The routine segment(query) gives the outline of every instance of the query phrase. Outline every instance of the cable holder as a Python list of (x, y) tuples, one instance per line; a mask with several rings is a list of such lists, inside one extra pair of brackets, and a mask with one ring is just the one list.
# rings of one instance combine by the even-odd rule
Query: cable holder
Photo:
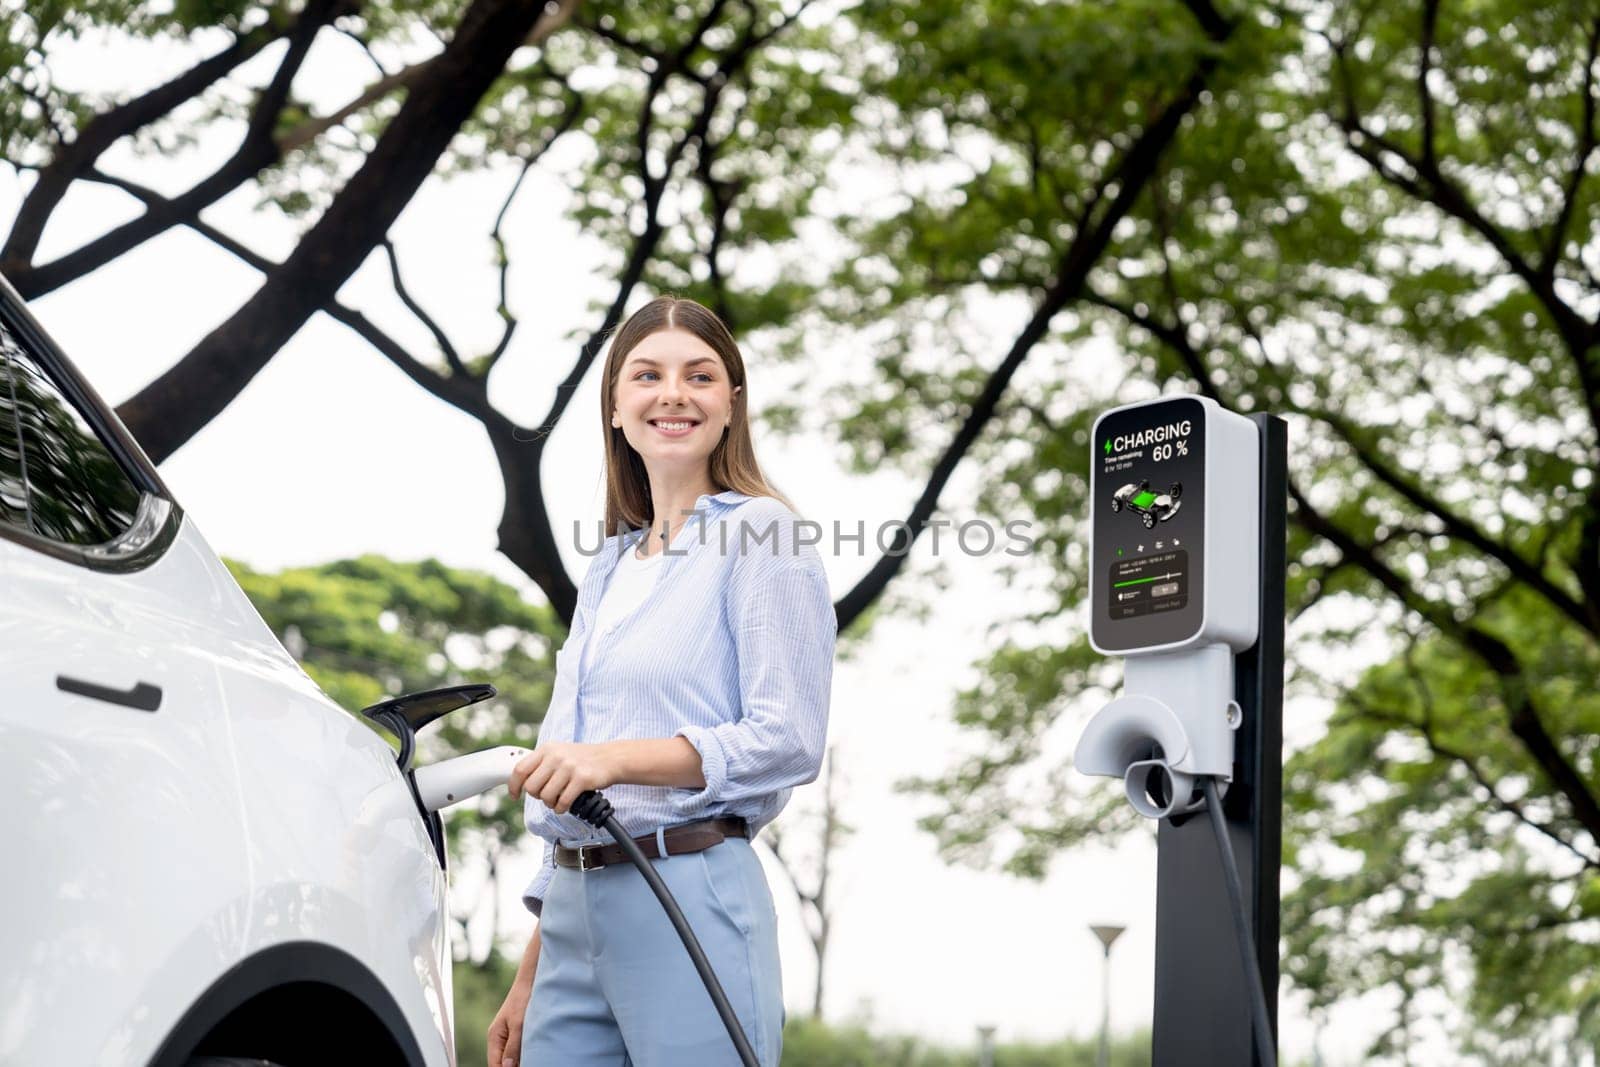
[(1232, 649), (1220, 644), (1165, 654), (1130, 656), (1125, 662), (1124, 694), (1100, 710), (1087, 726), (1075, 749), (1074, 764), (1080, 773), (1122, 778), (1128, 802), (1141, 814), (1153, 820), (1197, 810), (1205, 803), (1197, 781), (1202, 777), (1216, 778), (1223, 793), (1233, 774), (1234, 736), (1243, 719), (1234, 697), (1234, 659)]

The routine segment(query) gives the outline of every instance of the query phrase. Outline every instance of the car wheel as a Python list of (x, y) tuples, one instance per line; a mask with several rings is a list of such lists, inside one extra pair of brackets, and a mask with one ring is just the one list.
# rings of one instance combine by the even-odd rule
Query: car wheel
[(1142, 517), (1143, 524), (1145, 528), (1150, 529), (1154, 527), (1156, 521), (1152, 513), (1146, 512)]

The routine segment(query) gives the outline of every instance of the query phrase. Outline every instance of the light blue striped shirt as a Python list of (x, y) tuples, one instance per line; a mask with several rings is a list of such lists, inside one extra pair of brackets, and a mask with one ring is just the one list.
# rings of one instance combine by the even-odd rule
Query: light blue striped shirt
[[(595, 612), (622, 551), (632, 551), (640, 535), (608, 537), (582, 582), (570, 634), (556, 656), (556, 684), (537, 741), (598, 742), (685, 736), (701, 755), (704, 789), (617, 784), (603, 791), (624, 828), (633, 837), (675, 824), (724, 815), (744, 816), (753, 836), (782, 810), (794, 786), (815, 780), (824, 754), (837, 623), (820, 556), (799, 534), (798, 519), (780, 500), (729, 491), (698, 497), (695, 512), (673, 538), (650, 593), (639, 607), (606, 633), (590, 634)], [(525, 803), (526, 826), (546, 842), (543, 865), (524, 893), (524, 903), (537, 915), (554, 872), (554, 846), (609, 842), (609, 835), (570, 814), (559, 815), (531, 796)], [(596, 642), (586, 664), (583, 647)]]

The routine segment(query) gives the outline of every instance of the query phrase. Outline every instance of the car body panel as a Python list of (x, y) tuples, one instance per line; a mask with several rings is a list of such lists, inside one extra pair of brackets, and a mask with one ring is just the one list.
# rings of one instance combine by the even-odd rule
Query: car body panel
[[(103, 573), (0, 539), (0, 790), (16, 813), (11, 854), (20, 875), (1, 882), (0, 958), (17, 964), (0, 971), (0, 1063), (125, 1064), (146, 1062), (184, 1012), (224, 971), (264, 947), (296, 940), (339, 947), (371, 969), (399, 1005), (429, 1065), (451, 1063), (449, 966), (444, 878), (414, 801), (386, 743), (326, 699), (281, 646), (188, 518), (158, 561), (134, 573)], [(146, 712), (60, 691), (58, 674), (125, 691), (141, 681), (163, 690), (159, 710)]]
[(256, 661), (240, 659), (223, 670), (224, 690), (236, 745), (253, 787), (245, 791), (256, 881), (255, 904), (260, 925), (252, 949), (289, 941), (314, 941), (342, 949), (374, 970), (402, 1008), (430, 1063), (452, 1060), (450, 959), (446, 915), (446, 879), (409, 786), (396, 767), (394, 751), (367, 726), (331, 704), (273, 639), (283, 658), (275, 671)]
[[(194, 916), (225, 913), (249, 853), (228, 726), (217, 713), (219, 690), (215, 668), (186, 650), (188, 624), (160, 619), (159, 596), (146, 600), (147, 578), (102, 576), (86, 582), (83, 568), (0, 541), (0, 680), (0, 788), (14, 817), (11, 843), (21, 876), (5, 880), (0, 958), (18, 964), (0, 970), (0, 1063), (138, 1063), (127, 1028), (147, 973), (195, 928)], [(162, 686), (162, 705), (152, 714), (62, 692), (56, 685), (61, 673), (123, 690), (141, 681)], [(243, 931), (222, 926), (209, 930), (213, 962), (220, 964), (243, 947)]]

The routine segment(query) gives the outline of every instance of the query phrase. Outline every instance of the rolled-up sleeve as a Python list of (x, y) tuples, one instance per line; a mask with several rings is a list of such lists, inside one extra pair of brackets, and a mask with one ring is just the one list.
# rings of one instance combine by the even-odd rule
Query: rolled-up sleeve
[(674, 790), (672, 802), (676, 816), (691, 819), (710, 806), (768, 794), (816, 779), (825, 750), (837, 622), (821, 561), (813, 551), (801, 553), (757, 549), (735, 565), (729, 592), (728, 614), (737, 657), (740, 694), (739, 718), (709, 727), (688, 724), (677, 730), (699, 751), (705, 785), (701, 790)]
[(555, 873), (554, 851), (555, 847), (553, 843), (546, 841), (543, 861), (538, 871), (522, 895), (523, 902), (526, 908), (536, 916), (541, 916), (543, 901)]

